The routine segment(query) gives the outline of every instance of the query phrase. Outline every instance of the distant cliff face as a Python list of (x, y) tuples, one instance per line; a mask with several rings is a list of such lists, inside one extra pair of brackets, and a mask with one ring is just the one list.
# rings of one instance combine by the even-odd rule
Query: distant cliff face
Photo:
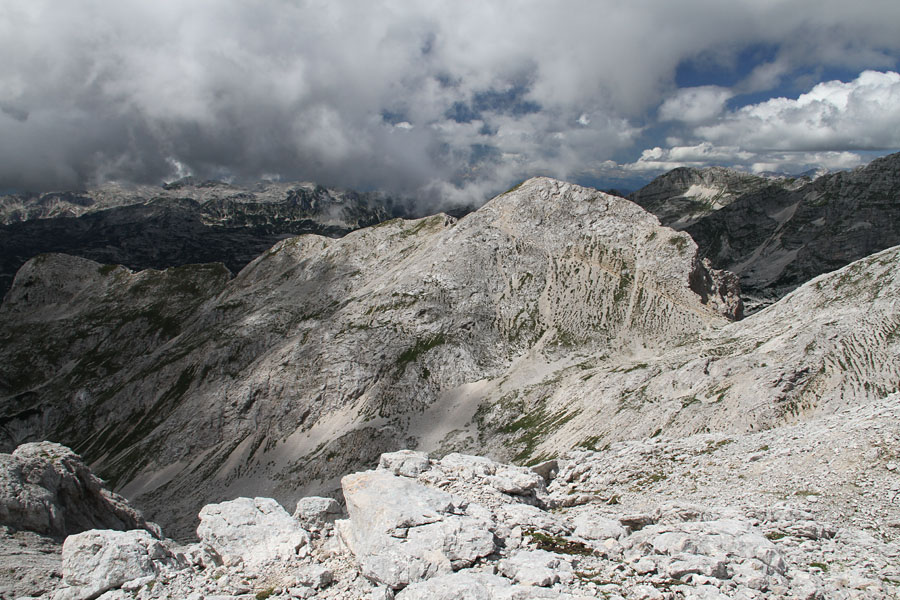
[(675, 169), (633, 194), (631, 198), (658, 216), (663, 223), (687, 231), (699, 245), (701, 256), (709, 258), (716, 268), (729, 270), (739, 275), (743, 292), (753, 305), (768, 304), (819, 274), (834, 270), (870, 254), (900, 243), (900, 154), (893, 154), (851, 171), (824, 175), (812, 181), (755, 177), (723, 169), (708, 170)]
[(406, 209), (385, 196), (327, 189), (311, 184), (268, 183), (246, 188), (215, 182), (183, 181), (160, 188), (148, 186), (129, 187), (110, 185), (80, 193), (50, 193), (37, 196), (22, 195), (0, 197), (0, 297), (7, 291), (15, 273), (25, 261), (41, 253), (59, 252), (80, 256), (105, 263), (122, 264), (134, 269), (166, 267), (208, 262), (222, 262), (233, 272), (237, 272), (258, 255), (280, 239), (303, 233), (314, 233), (333, 237), (404, 214)]

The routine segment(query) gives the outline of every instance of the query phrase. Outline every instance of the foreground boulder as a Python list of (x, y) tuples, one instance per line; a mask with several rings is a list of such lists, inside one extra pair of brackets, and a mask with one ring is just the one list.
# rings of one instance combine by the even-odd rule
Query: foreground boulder
[(177, 556), (162, 542), (155, 539), (146, 531), (138, 530), (124, 532), (104, 530), (92, 530), (68, 537), (63, 545), (63, 562), (64, 586), (55, 593), (54, 600), (86, 600), (95, 598), (109, 590), (119, 588), (130, 582), (142, 583), (154, 579), (162, 573), (175, 571), (187, 567), (183, 557)]
[(276, 561), (289, 561), (306, 555), (310, 538), (299, 522), (274, 500), (270, 498), (238, 498), (231, 501), (206, 506), (198, 513), (201, 521), (196, 532), (202, 542), (212, 548), (222, 559), (227, 566), (241, 563), (249, 567), (257, 567)]
[(342, 485), (350, 520), (338, 522), (342, 537), (358, 560), (361, 573), (370, 579), (397, 590), (411, 583), (472, 565), (477, 559), (493, 553), (496, 548), (490, 522), (467, 515), (467, 503), (447, 493), (385, 471), (368, 471), (343, 477)]
[(101, 480), (92, 474), (81, 458), (65, 446), (50, 442), (21, 444), (12, 454), (0, 454), (0, 524), (19, 530), (26, 530), (59, 538), (91, 529), (113, 529), (117, 530), (146, 529), (160, 537), (159, 527), (146, 522), (140, 512), (131, 507), (124, 498), (104, 488)]

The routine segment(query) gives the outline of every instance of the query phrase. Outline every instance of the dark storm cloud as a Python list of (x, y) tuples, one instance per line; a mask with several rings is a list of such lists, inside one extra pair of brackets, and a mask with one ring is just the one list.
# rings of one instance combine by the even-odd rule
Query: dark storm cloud
[[(268, 175), (457, 201), (476, 201), (522, 177), (538, 173), (559, 176), (601, 170), (605, 160), (642, 150), (636, 145), (657, 117), (671, 124), (684, 123), (682, 146), (710, 143), (720, 148), (756, 143), (746, 126), (751, 115), (721, 117), (725, 101), (737, 92), (770, 89), (799, 69), (822, 64), (860, 70), (896, 68), (900, 44), (894, 24), (900, 21), (897, 2), (846, 3), (833, 1), (763, 2), (602, 2), (576, 0), (553, 3), (505, 0), (484, 3), (276, 1), (250, 4), (236, 0), (197, 0), (190, 2), (4, 0), (0, 14), (0, 189), (77, 187), (114, 179), (157, 183), (186, 169), (199, 176), (253, 179)], [(707, 81), (701, 90), (677, 91), (674, 78), (680, 63), (712, 61), (735, 69), (743, 48), (761, 44), (774, 49), (744, 71), (732, 90)]]

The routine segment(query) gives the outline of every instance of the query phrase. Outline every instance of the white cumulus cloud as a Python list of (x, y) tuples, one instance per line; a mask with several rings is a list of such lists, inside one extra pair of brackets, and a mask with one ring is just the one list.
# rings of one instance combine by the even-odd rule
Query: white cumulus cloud
[(688, 123), (702, 123), (718, 117), (723, 111), (728, 100), (734, 96), (734, 92), (727, 88), (719, 86), (698, 86), (677, 90), (675, 94), (664, 101), (659, 110), (659, 117), (661, 121), (680, 121)]
[(695, 128), (696, 137), (718, 144), (736, 145), (748, 150), (832, 151), (837, 149), (878, 150), (900, 147), (900, 73), (865, 71), (851, 82), (831, 81), (820, 83), (796, 99), (776, 98), (760, 103), (743, 107), (724, 116), (717, 122)]

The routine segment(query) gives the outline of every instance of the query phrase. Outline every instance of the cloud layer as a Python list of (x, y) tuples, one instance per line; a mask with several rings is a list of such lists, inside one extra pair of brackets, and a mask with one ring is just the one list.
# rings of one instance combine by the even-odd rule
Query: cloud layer
[[(255, 178), (276, 176), (460, 202), (476, 201), (514, 181), (538, 173), (571, 178), (585, 173), (601, 176), (609, 161), (628, 162), (648, 143), (661, 147), (631, 164), (630, 170), (674, 161), (689, 150), (730, 161), (730, 152), (761, 163), (779, 153), (830, 153), (872, 148), (896, 148), (898, 95), (895, 69), (900, 51), (900, 4), (877, 1), (851, 7), (836, 1), (758, 2), (565, 0), (553, 4), (534, 0), (496, 0), (489, 3), (448, 3), (399, 0), (334, 2), (289, 0), (250, 4), (236, 0), (80, 1), (4, 0), (0, 12), (0, 189), (45, 189), (88, 185), (112, 179), (155, 183), (175, 177), (179, 167), (203, 177)], [(825, 66), (865, 72), (856, 81), (820, 83), (798, 99), (774, 99), (733, 111), (726, 107), (736, 94), (774, 87), (796, 72)], [(677, 89), (676, 72), (686, 62), (738, 69), (741, 52), (759, 43), (778, 48), (771, 59), (753, 66), (733, 88), (714, 84)], [(668, 141), (651, 139), (660, 123), (671, 129)]]
[(812, 168), (840, 169), (858, 165), (866, 160), (857, 151), (883, 151), (900, 148), (900, 73), (865, 71), (851, 82), (829, 81), (820, 83), (795, 99), (780, 97), (728, 111), (724, 110), (724, 100), (728, 95), (718, 89), (698, 88), (682, 89), (661, 105), (660, 112), (663, 119), (678, 120), (691, 125), (685, 133), (695, 144), (687, 145), (677, 138), (669, 148), (655, 147), (644, 151), (637, 161), (628, 165), (628, 169), (638, 171), (660, 171), (682, 166), (702, 166), (713, 163), (725, 163), (745, 167), (753, 171), (800, 171)]

